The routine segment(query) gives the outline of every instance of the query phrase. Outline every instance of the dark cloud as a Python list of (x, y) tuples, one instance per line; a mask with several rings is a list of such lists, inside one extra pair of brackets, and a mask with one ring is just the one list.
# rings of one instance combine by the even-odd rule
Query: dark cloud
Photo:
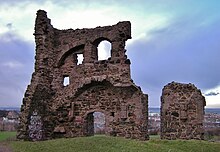
[(199, 88), (203, 90), (213, 88), (220, 84), (220, 72), (219, 68), (220, 62), (219, 58), (220, 54), (220, 47), (219, 43), (220, 39), (220, 32), (218, 29), (220, 22), (216, 22), (206, 26), (200, 26), (196, 20), (186, 20), (177, 21), (165, 28), (152, 30), (151, 32), (147, 33), (147, 36), (152, 38), (149, 40), (143, 38), (143, 39), (138, 40), (127, 46), (128, 51), (128, 55), (132, 62), (132, 76), (135, 82), (143, 88), (144, 92), (148, 93), (150, 97), (150, 106), (159, 106), (161, 91), (164, 85), (172, 81), (187, 83), (194, 83)]
[(2, 35), (0, 35), (0, 97), (1, 103), (0, 101), (0, 106), (20, 106), (24, 92), (28, 83), (30, 82), (30, 77), (33, 70), (34, 56), (34, 43), (30, 42), (23, 41), (20, 37), (13, 33), (9, 32)]
[(205, 96), (215, 96), (219, 94), (220, 94), (219, 92), (208, 92), (210, 93), (206, 93)]
[(8, 23), (6, 26), (9, 28), (7, 29), (11, 29), (12, 27), (12, 23)]

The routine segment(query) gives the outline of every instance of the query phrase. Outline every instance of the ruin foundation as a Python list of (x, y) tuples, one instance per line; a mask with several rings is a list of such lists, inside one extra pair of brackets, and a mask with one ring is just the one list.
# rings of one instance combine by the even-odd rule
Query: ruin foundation
[(165, 86), (162, 91), (161, 102), (161, 139), (200, 139), (198, 140), (204, 139), (204, 132), (203, 125), (204, 113), (205, 99), (202, 95), (200, 90), (199, 90), (192, 84), (184, 84), (173, 82)]
[[(62, 137), (70, 137), (89, 136), (94, 134), (94, 123), (93, 112), (102, 112), (105, 116), (105, 135), (118, 136), (143, 140), (148, 139), (147, 127), (148, 107), (148, 99), (147, 95), (143, 94), (140, 88), (133, 83), (130, 74), (130, 61), (125, 54), (125, 42), (131, 38), (131, 24), (127, 21), (118, 23), (112, 26), (99, 27), (91, 29), (78, 29), (58, 30), (52, 26), (46, 12), (42, 10), (38, 10), (35, 25), (35, 40), (36, 44), (35, 71), (32, 75), (31, 84), (28, 86), (23, 99), (23, 104), (21, 107), (20, 126), (18, 132), (17, 138), (20, 139), (36, 141)], [(111, 42), (111, 57), (106, 60), (98, 60), (97, 46), (104, 40)], [(77, 65), (79, 53), (84, 57), (82, 64)], [(69, 78), (69, 84), (64, 86), (64, 80)]]

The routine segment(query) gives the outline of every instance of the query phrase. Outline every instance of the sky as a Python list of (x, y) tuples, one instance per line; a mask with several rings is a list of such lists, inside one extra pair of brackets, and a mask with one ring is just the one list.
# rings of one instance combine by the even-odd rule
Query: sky
[[(149, 107), (160, 107), (160, 97), (164, 86), (173, 81), (184, 83), (192, 83), (201, 90), (206, 99), (207, 108), (220, 108), (220, 29), (220, 16), (219, 12), (220, 8), (220, 0), (117, 0), (32, 0), (0, 0), (0, 106), (13, 106), (20, 107), (25, 90), (30, 82), (32, 73), (34, 69), (35, 44), (33, 35), (34, 31), (34, 24), (37, 10), (42, 9), (46, 11), (48, 16), (51, 20), (52, 25), (56, 28), (61, 29), (93, 28), (100, 26), (114, 25), (120, 21), (131, 21), (132, 38), (126, 42), (126, 53), (131, 62), (131, 76), (135, 83), (142, 88), (143, 92), (149, 95)], [(100, 48), (104, 49), (109, 47), (106, 43), (102, 43)], [(107, 49), (101, 56), (106, 56), (109, 50)]]

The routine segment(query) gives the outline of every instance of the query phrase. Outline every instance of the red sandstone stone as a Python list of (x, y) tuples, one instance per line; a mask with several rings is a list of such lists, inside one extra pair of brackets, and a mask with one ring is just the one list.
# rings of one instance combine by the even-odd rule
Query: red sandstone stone
[(161, 99), (161, 139), (204, 139), (203, 119), (204, 117), (204, 109), (205, 103), (206, 105), (205, 99), (202, 95), (200, 90), (199, 90), (192, 84), (184, 84), (173, 82), (166, 85), (163, 89)]
[[(38, 10), (35, 25), (35, 39), (36, 45), (35, 70), (32, 76), (31, 83), (27, 88), (21, 109), (20, 124), (17, 137), (20, 139), (31, 140), (35, 141), (61, 137), (67, 137), (88, 136), (94, 134), (94, 119), (92, 114), (95, 112), (101, 112), (105, 114), (106, 125), (105, 132), (106, 135), (119, 136), (144, 140), (148, 139), (147, 127), (148, 107), (147, 95), (143, 94), (139, 87), (135, 85), (131, 79), (130, 72), (130, 61), (125, 54), (125, 44), (126, 40), (131, 38), (131, 26), (130, 21), (120, 22), (112, 26), (99, 27), (91, 29), (78, 29), (58, 30), (52, 26), (46, 12), (42, 10)], [(111, 42), (111, 57), (107, 60), (98, 61), (97, 45), (104, 40)], [(83, 54), (84, 58), (82, 64), (77, 65), (77, 54)], [(69, 84), (64, 86), (63, 84), (64, 78), (69, 80)]]

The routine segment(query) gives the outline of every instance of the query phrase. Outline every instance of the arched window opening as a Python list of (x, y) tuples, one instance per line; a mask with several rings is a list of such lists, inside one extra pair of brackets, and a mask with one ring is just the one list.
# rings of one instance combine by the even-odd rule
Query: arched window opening
[(64, 87), (69, 85), (70, 83), (69, 76), (64, 76), (63, 81), (63, 85)]
[(82, 64), (83, 60), (84, 59), (83, 54), (77, 54), (77, 65)]
[(97, 51), (98, 49), (98, 60), (107, 60), (110, 56), (111, 58), (111, 49), (112, 47), (110, 42), (106, 40), (102, 41), (101, 43), (99, 43), (98, 47)]

